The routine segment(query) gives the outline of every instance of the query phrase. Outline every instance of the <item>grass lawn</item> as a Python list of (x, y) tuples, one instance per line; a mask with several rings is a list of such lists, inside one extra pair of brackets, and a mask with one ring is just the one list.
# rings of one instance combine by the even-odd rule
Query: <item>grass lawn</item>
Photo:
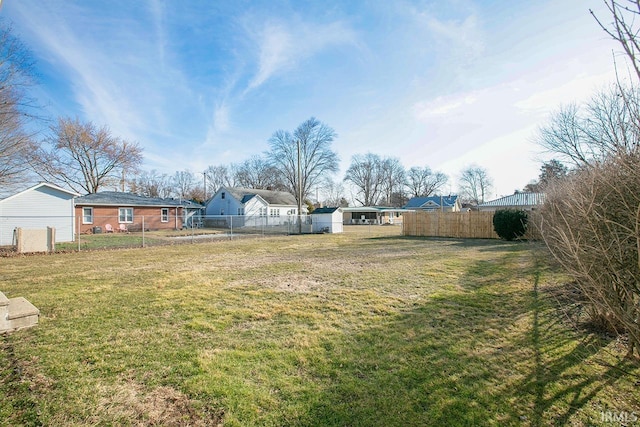
[(148, 231), (143, 234), (142, 232), (120, 233), (83, 234), (80, 238), (80, 242), (65, 242), (56, 244), (56, 251), (60, 252), (73, 251), (78, 251), (102, 249), (131, 248), (189, 242), (191, 238), (200, 240), (204, 237), (218, 237), (224, 232), (217, 230), (186, 229), (182, 230), (164, 230)]
[(24, 296), (41, 310), (39, 326), (0, 337), (0, 425), (160, 425), (299, 426), (612, 425), (605, 416), (640, 416), (640, 367), (624, 359), (624, 346), (613, 339), (573, 327), (557, 296), (565, 277), (550, 265), (540, 245), (499, 241), (407, 238), (399, 236), (397, 227), (355, 227), (340, 235), (285, 236), (145, 248), (0, 258), (0, 289), (9, 297)]

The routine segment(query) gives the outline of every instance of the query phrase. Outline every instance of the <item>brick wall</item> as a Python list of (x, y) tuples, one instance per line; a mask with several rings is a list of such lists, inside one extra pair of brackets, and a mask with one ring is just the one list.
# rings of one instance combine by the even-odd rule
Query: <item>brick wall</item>
[[(157, 207), (133, 207), (133, 222), (123, 223), (129, 231), (141, 231), (144, 218), (144, 230), (177, 229), (182, 228), (182, 207), (168, 207), (169, 211), (168, 222), (162, 222), (161, 211), (162, 207)], [(75, 206), (76, 222), (76, 233), (79, 225), (81, 234), (89, 233), (93, 232), (94, 227), (101, 227), (102, 233), (106, 233), (106, 225), (110, 224), (115, 232), (119, 232), (119, 207), (109, 207), (93, 206), (93, 222), (90, 224), (83, 223), (83, 208), (92, 206)]]

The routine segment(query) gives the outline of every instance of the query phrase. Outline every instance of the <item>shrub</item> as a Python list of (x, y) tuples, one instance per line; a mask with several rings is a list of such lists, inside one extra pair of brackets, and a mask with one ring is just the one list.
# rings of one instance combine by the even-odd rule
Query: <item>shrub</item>
[(628, 335), (628, 356), (637, 355), (640, 348), (640, 235), (640, 153), (621, 153), (608, 159), (580, 169), (564, 180), (553, 185), (547, 193), (547, 198), (541, 210), (540, 232), (548, 248), (574, 279), (582, 292), (590, 301), (591, 322), (606, 325), (608, 329)]
[(510, 241), (522, 237), (525, 233), (527, 228), (528, 216), (525, 211), (507, 209), (509, 210), (499, 210), (495, 212), (493, 219), (493, 224), (495, 232), (503, 239)]

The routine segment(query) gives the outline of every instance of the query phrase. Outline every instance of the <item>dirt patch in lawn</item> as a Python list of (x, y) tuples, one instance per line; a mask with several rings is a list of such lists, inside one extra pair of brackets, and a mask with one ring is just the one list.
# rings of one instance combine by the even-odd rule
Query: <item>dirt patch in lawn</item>
[(144, 426), (217, 426), (222, 425), (224, 412), (220, 410), (212, 410), (208, 408), (202, 408), (198, 401), (193, 401), (183, 393), (171, 387), (161, 386), (147, 392), (143, 386), (132, 380), (127, 381), (101, 390), (102, 397), (98, 403), (96, 420), (97, 424), (107, 419), (117, 422), (120, 420), (128, 423), (135, 419), (133, 425)]

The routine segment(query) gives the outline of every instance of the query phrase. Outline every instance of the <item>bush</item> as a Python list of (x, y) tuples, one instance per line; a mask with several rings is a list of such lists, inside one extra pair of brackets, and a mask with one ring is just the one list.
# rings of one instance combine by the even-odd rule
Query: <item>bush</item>
[(493, 219), (493, 224), (495, 232), (503, 239), (510, 241), (522, 237), (525, 233), (527, 228), (528, 216), (525, 211), (517, 210), (499, 210), (495, 212)]
[(608, 159), (580, 169), (564, 180), (553, 185), (547, 192), (547, 198), (541, 210), (542, 219), (540, 230), (547, 247), (573, 278), (590, 303), (591, 322), (607, 325), (607, 329), (628, 335), (628, 356), (638, 355), (640, 347), (640, 235), (640, 153), (621, 153)]

